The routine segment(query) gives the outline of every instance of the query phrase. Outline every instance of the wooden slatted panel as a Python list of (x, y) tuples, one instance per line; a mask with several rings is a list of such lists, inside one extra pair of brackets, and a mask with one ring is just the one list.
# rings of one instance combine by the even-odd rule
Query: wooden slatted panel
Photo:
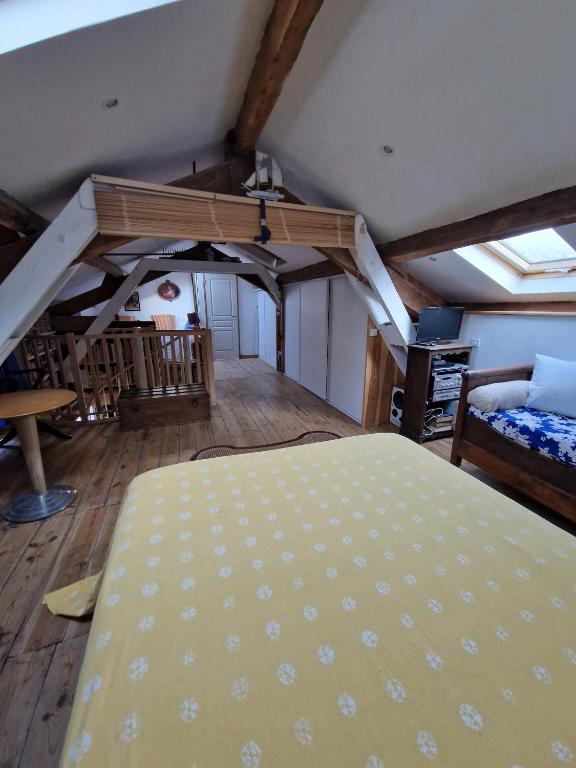
[[(95, 196), (100, 234), (204, 240), (214, 242), (254, 243), (254, 237), (260, 233), (260, 215), (258, 201), (248, 198), (212, 195), (182, 196), (146, 190), (107, 188), (96, 190)], [(354, 214), (291, 204), (266, 203), (267, 225), (271, 232), (270, 243), (336, 247), (354, 247)]]
[[(90, 423), (117, 417), (119, 391), (136, 387), (165, 387), (206, 382), (207, 389), (214, 394), (210, 332), (204, 329), (193, 331), (152, 331), (112, 329), (101, 335), (76, 335), (72, 333), (42, 337), (27, 337), (23, 342), (21, 350), (23, 358), (34, 364), (37, 359), (50, 372), (41, 385), (56, 387), (72, 387), (77, 393), (77, 404), (68, 409), (69, 419)], [(80, 366), (76, 348), (81, 347), (86, 344), (86, 357)], [(194, 362), (190, 351), (194, 344)], [(136, 370), (136, 362), (139, 366), (139, 376)]]

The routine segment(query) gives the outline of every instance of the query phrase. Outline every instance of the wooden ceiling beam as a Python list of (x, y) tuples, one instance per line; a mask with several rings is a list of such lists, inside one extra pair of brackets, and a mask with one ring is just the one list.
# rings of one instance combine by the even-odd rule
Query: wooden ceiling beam
[[(342, 270), (349, 273), (361, 282), (367, 282), (366, 278), (360, 272), (350, 252), (346, 248), (332, 247), (315, 247), (313, 248)], [(303, 205), (308, 205), (288, 189), (284, 188), (282, 191), (286, 202)]]
[(471, 314), (526, 315), (576, 315), (576, 301), (558, 300), (560, 301), (532, 301), (487, 303), (467, 304), (459, 305), (465, 307), (465, 312)]
[(28, 236), (30, 237), (21, 238), (11, 243), (4, 245), (0, 248), (0, 284), (16, 266), (36, 241), (40, 235)]
[[(176, 240), (189, 239), (216, 242), (254, 243), (261, 230), (260, 201), (250, 197), (210, 193), (111, 177), (94, 175), (91, 180), (96, 187), (94, 192), (98, 231), (103, 234), (136, 238), (143, 237), (158, 237)], [(351, 211), (289, 203), (282, 200), (269, 202), (266, 206), (266, 220), (270, 243), (330, 247), (338, 246), (351, 247), (355, 244), (355, 212)]]
[(378, 250), (385, 264), (396, 265), (406, 261), (479, 243), (502, 239), (529, 232), (576, 222), (576, 186), (554, 191), (463, 220), (431, 229), (387, 243), (378, 246)]
[[(222, 163), (216, 164), (197, 173), (181, 177), (169, 183), (171, 186), (225, 194), (240, 194), (242, 190), (241, 183), (247, 179), (254, 170), (254, 158), (252, 154), (248, 156), (240, 157), (234, 157)], [(99, 256), (134, 241), (137, 238), (105, 235), (98, 234), (80, 256), (78, 261), (86, 261), (95, 256)]]
[(3, 190), (0, 190), (0, 225), (7, 228), (24, 235), (32, 235), (37, 234), (45, 230), (49, 225), (50, 221), (33, 211)]
[(400, 297), (406, 308), (412, 316), (418, 315), (420, 311), (423, 307), (436, 306), (447, 306), (449, 302), (441, 296), (415, 278), (405, 273), (397, 267), (388, 266), (387, 270)]
[(322, 5), (324, 0), (276, 0), (265, 29), (248, 83), (237, 121), (230, 138), (233, 151), (240, 154), (254, 149), (281, 92), (286, 78), (291, 70), (298, 56), (310, 27)]
[(20, 238), (17, 232), (11, 229), (5, 228), (7, 227), (0, 226), (0, 247), (6, 245), (11, 244), (19, 240)]
[(255, 243), (254, 244), (242, 243), (237, 244), (231, 243), (235, 245), (248, 256), (256, 262), (270, 269), (277, 271), (279, 266), (286, 264), (286, 260), (267, 249)]
[(278, 276), (277, 281), (280, 286), (284, 286), (299, 282), (303, 282), (315, 279), (332, 277), (344, 274), (344, 271), (334, 263), (328, 260), (323, 260), (319, 262), (299, 269), (281, 273)]

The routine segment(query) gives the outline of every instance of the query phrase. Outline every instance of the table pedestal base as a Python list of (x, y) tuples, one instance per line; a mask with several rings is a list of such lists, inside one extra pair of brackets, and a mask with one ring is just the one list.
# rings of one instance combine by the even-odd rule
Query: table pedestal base
[(49, 517), (68, 507), (76, 497), (76, 490), (70, 485), (54, 485), (47, 488), (45, 493), (41, 495), (33, 492), (24, 493), (10, 501), (4, 512), (4, 520), (15, 523), (23, 523), (35, 521)]

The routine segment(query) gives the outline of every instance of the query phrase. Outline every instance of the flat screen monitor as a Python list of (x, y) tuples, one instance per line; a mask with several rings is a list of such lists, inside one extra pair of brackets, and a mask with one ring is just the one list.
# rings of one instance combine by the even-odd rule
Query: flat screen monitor
[(426, 307), (420, 311), (416, 342), (427, 341), (454, 340), (459, 338), (464, 308), (460, 307)]

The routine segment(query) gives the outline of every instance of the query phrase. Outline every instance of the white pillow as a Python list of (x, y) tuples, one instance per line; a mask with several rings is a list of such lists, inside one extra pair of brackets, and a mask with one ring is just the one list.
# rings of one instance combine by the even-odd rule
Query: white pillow
[(536, 355), (534, 369), (530, 385), (527, 406), (538, 410), (550, 412), (573, 418), (576, 418), (576, 362), (567, 361), (542, 355)]
[(494, 383), (478, 387), (469, 392), (467, 399), (468, 403), (483, 412), (493, 412), (499, 410), (504, 410), (517, 408), (525, 406), (528, 395), (530, 382), (527, 380), (514, 380), (512, 381)]

